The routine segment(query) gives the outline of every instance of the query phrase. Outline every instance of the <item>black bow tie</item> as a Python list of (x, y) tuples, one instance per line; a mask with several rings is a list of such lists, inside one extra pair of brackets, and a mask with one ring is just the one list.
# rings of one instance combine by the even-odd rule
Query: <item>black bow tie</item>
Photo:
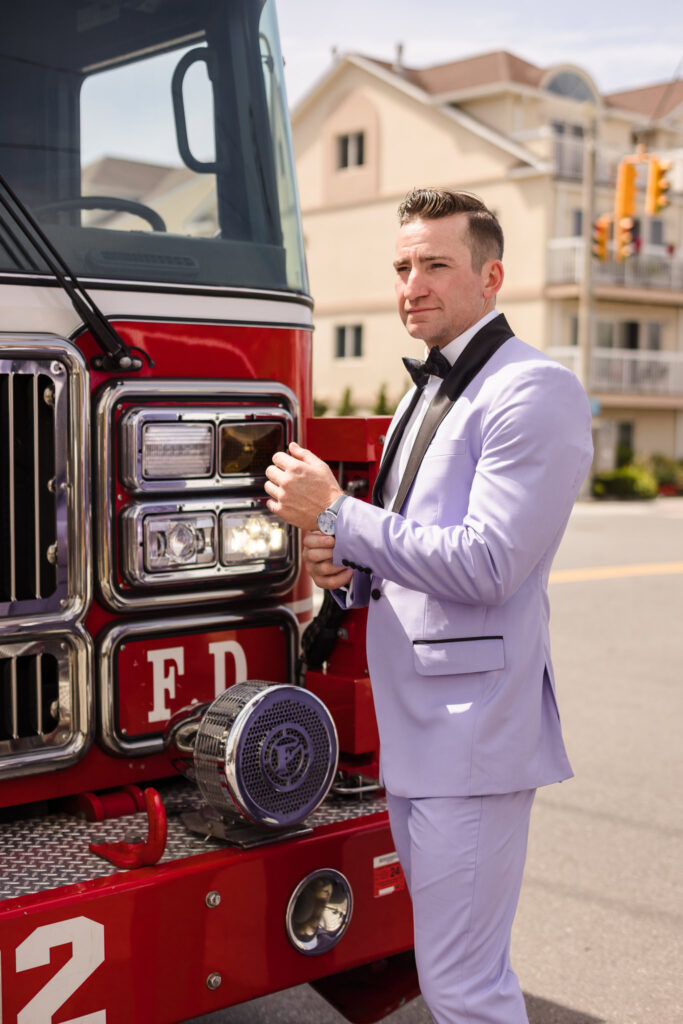
[(427, 359), (423, 361), (408, 357), (403, 357), (403, 362), (415, 385), (419, 387), (425, 386), (431, 374), (444, 379), (452, 368), (451, 364), (436, 345), (430, 349)]

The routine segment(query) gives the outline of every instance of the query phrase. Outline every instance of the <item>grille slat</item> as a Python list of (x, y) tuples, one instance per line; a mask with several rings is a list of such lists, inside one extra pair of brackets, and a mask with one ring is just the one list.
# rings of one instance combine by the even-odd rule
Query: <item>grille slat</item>
[(53, 481), (57, 472), (56, 459), (54, 402), (55, 391), (52, 379), (34, 363), (18, 371), (0, 373), (0, 569), (0, 601), (13, 605), (18, 602), (41, 602), (55, 594), (58, 583), (57, 565), (49, 561), (48, 552), (57, 539), (57, 504)]

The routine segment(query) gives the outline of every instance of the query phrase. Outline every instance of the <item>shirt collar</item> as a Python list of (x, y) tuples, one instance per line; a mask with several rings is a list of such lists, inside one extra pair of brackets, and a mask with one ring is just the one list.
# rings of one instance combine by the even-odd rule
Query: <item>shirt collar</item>
[[(453, 365), (477, 332), (486, 324), (499, 315), (499, 311), (495, 308), (486, 314), (470, 327), (440, 350), (443, 355), (447, 358), (451, 365)], [(425, 359), (429, 350), (427, 346), (425, 349)]]

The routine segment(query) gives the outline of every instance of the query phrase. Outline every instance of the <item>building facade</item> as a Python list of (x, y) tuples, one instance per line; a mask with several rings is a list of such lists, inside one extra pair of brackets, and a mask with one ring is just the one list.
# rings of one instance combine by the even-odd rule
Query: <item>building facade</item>
[[(608, 469), (620, 445), (643, 455), (658, 452), (683, 459), (683, 81), (601, 96), (591, 78), (579, 67), (565, 65), (542, 69), (502, 51), (425, 69), (403, 67), (399, 48), (394, 64), (355, 55), (342, 56), (293, 111), (293, 131), (311, 286), (316, 304), (314, 394), (334, 412), (347, 388), (360, 409), (373, 410), (382, 387), (394, 404), (409, 385), (400, 356), (421, 354), (421, 345), (408, 337), (396, 316), (392, 267), (397, 205), (411, 186), (439, 185), (478, 193), (500, 218), (506, 236), (505, 283), (498, 304), (519, 336), (581, 373), (593, 402), (599, 464)], [(586, 260), (594, 216), (613, 210), (616, 169), (623, 156), (635, 153), (639, 143), (660, 157), (672, 159), (670, 205), (657, 216), (644, 216), (646, 164), (638, 164), (637, 208), (633, 232), (636, 251), (625, 262)], [(595, 139), (594, 188), (585, 187), (586, 154)]]

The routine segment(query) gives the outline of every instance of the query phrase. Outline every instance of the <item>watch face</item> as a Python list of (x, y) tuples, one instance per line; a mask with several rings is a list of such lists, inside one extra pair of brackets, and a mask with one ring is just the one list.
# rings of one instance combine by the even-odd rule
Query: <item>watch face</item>
[(335, 527), (336, 515), (327, 509), (319, 514), (318, 519), (318, 527), (321, 532), (328, 535), (333, 535), (335, 531)]

